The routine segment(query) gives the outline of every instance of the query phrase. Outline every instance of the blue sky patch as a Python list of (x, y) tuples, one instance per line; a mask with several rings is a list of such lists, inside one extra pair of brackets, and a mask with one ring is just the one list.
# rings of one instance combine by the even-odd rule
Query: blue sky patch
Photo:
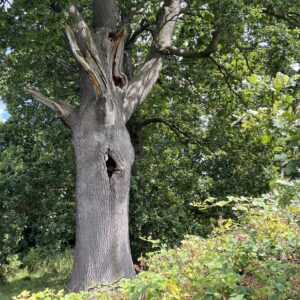
[(0, 101), (0, 121), (4, 122), (8, 120), (7, 119), (11, 116), (10, 115), (7, 111), (7, 110), (6, 106), (4, 102)]

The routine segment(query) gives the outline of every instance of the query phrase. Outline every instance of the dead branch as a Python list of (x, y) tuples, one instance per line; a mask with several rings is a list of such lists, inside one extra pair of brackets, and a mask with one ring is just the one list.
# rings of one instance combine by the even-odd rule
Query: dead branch
[(70, 10), (71, 14), (76, 18), (75, 27), (75, 33), (72, 28), (68, 25), (66, 25), (66, 33), (73, 53), (75, 57), (79, 63), (88, 74), (95, 89), (95, 92), (97, 97), (106, 92), (108, 88), (108, 81), (103, 67), (99, 57), (97, 48), (95, 44), (93, 36), (88, 26), (83, 19), (74, 5), (71, 5)]
[(33, 98), (35, 100), (42, 104), (51, 109), (56, 113), (57, 117), (61, 118), (63, 120), (68, 124), (71, 116), (75, 109), (72, 105), (62, 100), (58, 99), (54, 101), (47, 97), (42, 94), (36, 90), (32, 88), (26, 88), (25, 91), (30, 94)]

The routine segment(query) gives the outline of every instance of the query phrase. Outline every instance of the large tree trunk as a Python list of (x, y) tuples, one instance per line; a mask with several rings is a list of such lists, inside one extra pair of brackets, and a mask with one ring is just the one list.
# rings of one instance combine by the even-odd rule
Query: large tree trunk
[[(111, 19), (94, 20), (95, 24), (101, 27), (92, 32), (80, 16), (75, 7), (70, 7), (79, 22), (76, 32), (67, 27), (67, 32), (72, 49), (75, 56), (81, 64), (81, 99), (80, 106), (73, 111), (69, 122), (72, 133), (72, 140), (76, 157), (76, 234), (75, 259), (69, 288), (73, 291), (85, 290), (98, 283), (110, 283), (124, 277), (131, 277), (135, 275), (129, 243), (128, 220), (129, 195), (131, 167), (134, 159), (134, 152), (125, 123), (124, 105), (125, 93), (123, 88), (127, 86), (127, 78), (123, 72), (123, 54), (126, 31), (122, 29), (118, 32), (112, 31)], [(114, 10), (108, 4), (107, 11)], [(100, 3), (94, 3), (95, 7)]]
[(70, 289), (74, 291), (85, 289), (94, 284), (106, 282), (112, 282), (123, 277), (131, 277), (135, 275), (130, 250), (128, 228), (128, 210), (131, 166), (134, 158), (134, 154), (129, 135), (124, 123), (120, 122), (109, 125), (103, 125), (93, 112), (98, 110), (91, 106), (84, 113), (83, 118), (77, 122), (73, 129), (73, 141), (76, 157), (76, 199), (77, 203), (76, 212), (76, 236), (75, 257)]
[(130, 250), (128, 234), (128, 208), (131, 168), (134, 158), (134, 152), (127, 129), (125, 125), (133, 113), (143, 102), (155, 83), (159, 75), (165, 54), (165, 49), (171, 45), (171, 38), (180, 9), (181, 0), (165, 0), (164, 4), (159, 11), (157, 19), (157, 27), (153, 37), (153, 43), (146, 61), (130, 82), (123, 71), (123, 61), (127, 34), (124, 27), (118, 31), (117, 26), (119, 15), (115, 0), (93, 0), (93, 30), (86, 24), (74, 5), (69, 9), (75, 22), (72, 26), (66, 26), (66, 32), (73, 53), (81, 68), (81, 98), (80, 105), (75, 107), (64, 101), (60, 100), (54, 101), (33, 89), (28, 89), (34, 98), (56, 112), (57, 116), (72, 130), (72, 139), (76, 157), (76, 236), (75, 257), (70, 286), (71, 291), (85, 290), (96, 284), (113, 282), (123, 277), (131, 277), (135, 275)]

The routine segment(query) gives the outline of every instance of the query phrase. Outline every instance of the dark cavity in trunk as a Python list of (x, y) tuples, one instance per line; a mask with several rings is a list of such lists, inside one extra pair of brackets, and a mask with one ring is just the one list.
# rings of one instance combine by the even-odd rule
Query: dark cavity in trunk
[(108, 154), (107, 155), (106, 166), (109, 179), (110, 178), (111, 178), (113, 174), (117, 169), (117, 167), (116, 163), (112, 157)]

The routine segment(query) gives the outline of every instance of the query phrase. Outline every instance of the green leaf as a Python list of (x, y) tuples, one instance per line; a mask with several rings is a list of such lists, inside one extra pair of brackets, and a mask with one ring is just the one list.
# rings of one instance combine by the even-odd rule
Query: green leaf
[(263, 144), (267, 144), (271, 142), (272, 138), (272, 136), (270, 135), (265, 135), (261, 137), (261, 141)]
[(252, 74), (249, 78), (248, 76), (248, 81), (253, 84), (255, 84), (259, 82), (260, 82), (259, 76), (255, 74)]
[(292, 161), (289, 161), (285, 168), (285, 172), (287, 176), (291, 176), (293, 174), (299, 174), (299, 173), (298, 169), (299, 165), (298, 161), (294, 161), (296, 160)]

